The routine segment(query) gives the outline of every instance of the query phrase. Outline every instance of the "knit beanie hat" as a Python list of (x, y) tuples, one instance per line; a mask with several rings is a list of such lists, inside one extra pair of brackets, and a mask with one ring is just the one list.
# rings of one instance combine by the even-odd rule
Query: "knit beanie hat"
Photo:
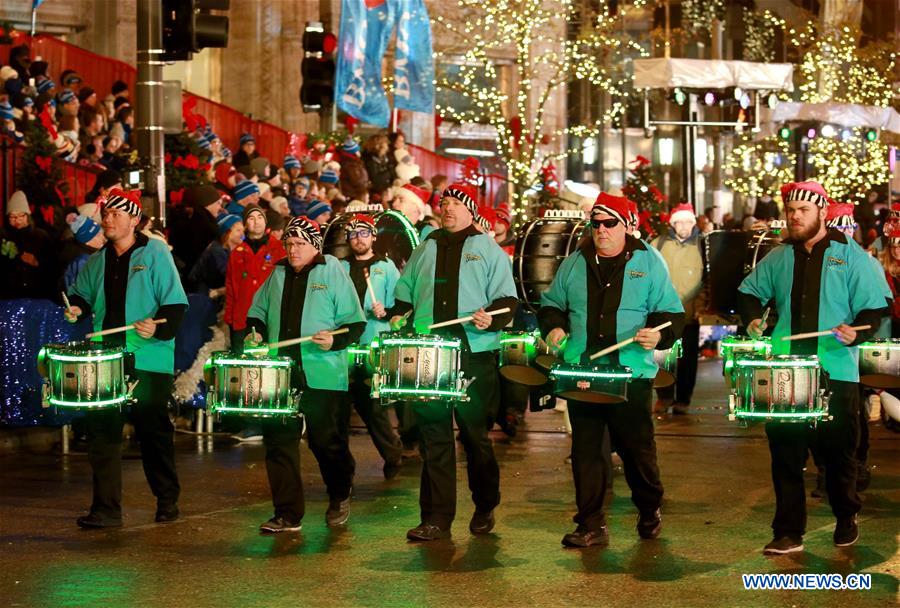
[(84, 215), (78, 214), (70, 224), (70, 228), (78, 242), (84, 244), (88, 243), (92, 239), (101, 231), (100, 225), (92, 219)]
[(6, 208), (6, 214), (19, 213), (25, 213), (30, 215), (31, 213), (30, 207), (26, 196), (23, 191), (18, 190), (13, 193), (8, 202)]
[(218, 234), (220, 237), (227, 233), (235, 224), (242, 221), (240, 216), (233, 214), (222, 214), (217, 219), (217, 226)]

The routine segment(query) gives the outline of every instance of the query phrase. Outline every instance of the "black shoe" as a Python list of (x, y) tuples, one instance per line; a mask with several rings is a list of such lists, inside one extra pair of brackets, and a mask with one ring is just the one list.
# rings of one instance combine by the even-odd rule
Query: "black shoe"
[(84, 529), (92, 529), (111, 528), (122, 527), (122, 523), (121, 519), (114, 519), (104, 518), (92, 512), (87, 515), (77, 518), (76, 522), (78, 526)]
[(302, 527), (302, 522), (292, 523), (280, 516), (275, 516), (259, 526), (260, 532), (265, 533), (273, 534), (285, 532), (293, 532), (300, 531)]
[(407, 535), (407, 539), (411, 541), (424, 542), (450, 538), (451, 534), (450, 529), (443, 529), (435, 525), (424, 523), (415, 528), (408, 530)]
[(502, 431), (510, 438), (515, 437), (517, 433), (518, 418), (513, 414), (509, 414), (500, 418), (497, 422)]
[(817, 473), (816, 480), (816, 484), (815, 488), (811, 492), (811, 497), (818, 498), (822, 498), (827, 496), (826, 480), (824, 468), (819, 468)]
[(672, 406), (672, 413), (675, 415), (687, 415), (689, 412), (689, 404), (679, 403), (674, 403)]
[(488, 534), (494, 527), (495, 521), (493, 509), (487, 512), (475, 511), (471, 519), (469, 526), (470, 531), (474, 534)]
[(841, 547), (850, 546), (856, 543), (859, 537), (859, 532), (857, 515), (855, 514), (848, 518), (844, 518), (838, 519), (833, 536), (835, 546)]
[(871, 480), (871, 472), (868, 466), (860, 462), (857, 477), (856, 488), (858, 492), (863, 492), (869, 487)]
[(562, 544), (567, 547), (571, 547), (580, 548), (598, 545), (606, 545), (609, 541), (609, 535), (607, 526), (603, 525), (599, 530), (590, 530), (582, 526), (578, 526), (574, 532), (565, 535), (562, 540)]
[(391, 462), (385, 462), (383, 469), (383, 475), (386, 480), (391, 480), (397, 477), (399, 473), (401, 468), (402, 460), (398, 459), (397, 461)]
[(180, 514), (178, 507), (175, 505), (170, 507), (158, 507), (155, 516), (155, 522), (162, 523), (174, 522), (179, 518)]
[(792, 553), (801, 552), (805, 549), (802, 543), (802, 538), (785, 536), (774, 539), (764, 547), (763, 555), (782, 555)]
[(326, 524), (330, 527), (335, 527), (344, 525), (348, 521), (350, 512), (350, 496), (341, 501), (332, 500), (326, 512)]
[(661, 531), (661, 513), (659, 508), (654, 511), (647, 513), (641, 513), (637, 523), (637, 531), (641, 539), (656, 539), (659, 535)]

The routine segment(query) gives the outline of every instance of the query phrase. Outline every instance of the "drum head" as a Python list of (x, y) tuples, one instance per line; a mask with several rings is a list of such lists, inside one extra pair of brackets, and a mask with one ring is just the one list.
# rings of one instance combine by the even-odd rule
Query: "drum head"
[(346, 237), (346, 225), (355, 214), (353, 213), (344, 213), (339, 215), (335, 218), (325, 227), (323, 235), (323, 253), (342, 259), (349, 257), (351, 253), (350, 247)]
[(883, 374), (867, 374), (863, 375), (860, 375), (860, 383), (866, 386), (879, 389), (900, 389), (900, 377)]
[(382, 213), (376, 218), (377, 238), (374, 247), (376, 253), (384, 255), (392, 260), (400, 271), (419, 243), (418, 231), (401, 212), (390, 210)]
[(526, 386), (542, 386), (547, 382), (548, 376), (538, 370), (528, 366), (516, 365), (507, 365), (499, 368), (500, 374), (509, 381), (518, 384)]
[(567, 400), (572, 400), (582, 402), (600, 404), (613, 404), (624, 403), (626, 399), (618, 395), (580, 391), (562, 391), (557, 395)]
[(560, 358), (555, 355), (549, 354), (536, 355), (535, 361), (535, 365), (541, 370), (547, 373), (549, 373), (553, 366), (562, 362)]
[(671, 386), (675, 383), (675, 377), (669, 372), (660, 368), (654, 380), (653, 385), (654, 388), (663, 388)]

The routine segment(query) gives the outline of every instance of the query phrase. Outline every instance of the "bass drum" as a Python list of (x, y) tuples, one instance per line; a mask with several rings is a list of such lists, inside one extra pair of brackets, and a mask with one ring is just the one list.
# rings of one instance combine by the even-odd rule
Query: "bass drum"
[(335, 217), (326, 227), (323, 236), (323, 253), (342, 259), (350, 256), (351, 252), (346, 236), (346, 226), (356, 213), (365, 213), (372, 214), (376, 220), (377, 238), (374, 248), (376, 253), (384, 255), (393, 261), (398, 268), (402, 269), (412, 252), (420, 243), (416, 229), (402, 213), (393, 210), (383, 211), (379, 205), (375, 209), (367, 208), (346, 212)]
[(713, 231), (704, 237), (701, 251), (708, 279), (709, 297), (709, 311), (726, 316), (736, 314), (738, 288), (745, 277), (749, 275), (762, 258), (781, 242), (781, 236), (777, 232)]
[(532, 220), (523, 225), (515, 245), (513, 272), (519, 298), (530, 311), (536, 312), (540, 305), (540, 295), (548, 289), (562, 261), (577, 248), (578, 243), (588, 224), (581, 211), (565, 211), (549, 210), (544, 217)]

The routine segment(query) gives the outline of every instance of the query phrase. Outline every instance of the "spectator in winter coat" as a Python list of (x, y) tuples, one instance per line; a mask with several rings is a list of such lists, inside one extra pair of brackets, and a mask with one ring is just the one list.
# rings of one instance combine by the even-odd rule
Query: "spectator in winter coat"
[(370, 137), (366, 142), (363, 159), (370, 183), (369, 188), (371, 192), (382, 192), (392, 185), (396, 176), (388, 155), (389, 145), (387, 136), (381, 134)]
[(208, 293), (212, 299), (225, 295), (225, 284), (228, 260), (231, 251), (237, 248), (243, 242), (244, 234), (244, 227), (240, 216), (232, 214), (223, 214), (216, 219), (217, 229), (217, 238), (211, 242), (201, 254), (194, 265), (189, 276), (189, 281), (192, 293)]
[(260, 155), (256, 150), (256, 145), (255, 138), (247, 132), (241, 135), (239, 142), (239, 149), (232, 160), (232, 164), (236, 167), (242, 167), (246, 165), (250, 165), (251, 160), (256, 158)]
[(257, 205), (250, 205), (244, 210), (245, 240), (230, 253), (226, 274), (226, 298), (224, 314), (224, 320), (230, 326), (232, 348), (237, 352), (241, 351), (246, 331), (246, 318), (255, 293), (272, 272), (276, 263), (285, 257), (285, 251), (280, 240), (267, 233), (266, 212)]
[(68, 292), (70, 287), (74, 284), (79, 272), (86, 262), (91, 254), (99, 250), (104, 244), (106, 240), (99, 224), (87, 216), (79, 214), (70, 222), (70, 228), (75, 238), (65, 240), (62, 245), (62, 249), (59, 255), (59, 267), (64, 271), (58, 283), (57, 290)]
[(37, 298), (51, 299), (55, 297), (56, 259), (54, 244), (47, 232), (34, 226), (28, 201), (23, 191), (15, 191), (6, 206), (7, 223), (0, 237), (0, 275), (3, 279), (0, 283), (0, 293), (5, 298)]

